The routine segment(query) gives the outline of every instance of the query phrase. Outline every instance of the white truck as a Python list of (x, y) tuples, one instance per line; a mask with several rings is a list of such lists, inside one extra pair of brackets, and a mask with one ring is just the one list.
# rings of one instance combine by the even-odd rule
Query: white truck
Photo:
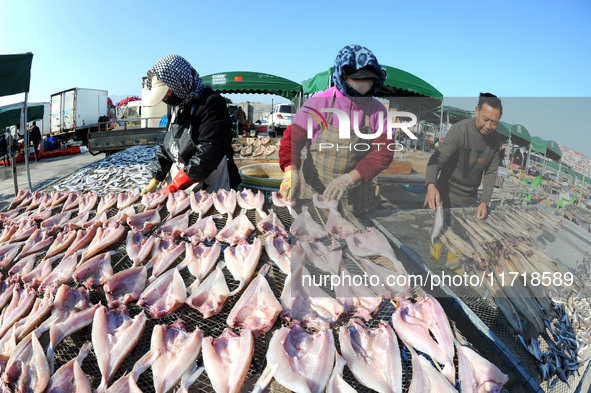
[[(161, 101), (157, 106), (149, 107), (145, 107), (141, 106), (142, 100), (129, 102), (121, 111), (116, 119), (119, 124), (115, 129), (104, 132), (95, 132), (95, 128), (88, 133), (87, 146), (92, 154), (103, 152), (108, 155), (127, 148), (138, 145), (151, 145), (160, 143), (164, 138), (166, 131), (165, 123), (167, 111), (167, 105)], [(146, 85), (147, 78), (143, 76), (142, 85), (142, 97), (148, 89)], [(101, 124), (101, 130), (103, 130), (103, 124)]]
[(51, 108), (50, 129), (52, 134), (76, 131), (77, 132), (85, 128), (87, 133), (90, 126), (96, 126), (99, 122), (100, 117), (109, 115), (108, 96), (108, 92), (103, 90), (80, 88), (73, 88), (51, 95)]

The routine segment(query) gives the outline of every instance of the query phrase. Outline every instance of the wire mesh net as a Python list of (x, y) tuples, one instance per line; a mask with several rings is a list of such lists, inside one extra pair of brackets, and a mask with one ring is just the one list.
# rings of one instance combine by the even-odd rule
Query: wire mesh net
[[(111, 379), (112, 383), (132, 370), (135, 363), (149, 350), (151, 337), (154, 326), (162, 324), (170, 325), (180, 319), (185, 323), (187, 331), (191, 332), (198, 328), (207, 336), (218, 337), (227, 326), (226, 320), (230, 312), (240, 297), (240, 293), (228, 298), (220, 313), (205, 320), (199, 312), (184, 304), (170, 315), (164, 318), (154, 319), (148, 315), (146, 326), (137, 343), (124, 359)], [(270, 331), (262, 334), (255, 339), (253, 357), (242, 391), (250, 391), (266, 365), (266, 355), (270, 338), (275, 330), (286, 323), (278, 319)], [(88, 326), (64, 339), (55, 349), (55, 370), (78, 356), (81, 347), (92, 340), (91, 334), (92, 328)], [(264, 265), (271, 265), (266, 277), (277, 299), (282, 294), (286, 277), (276, 265), (271, 263), (269, 258), (264, 251), (257, 265), (255, 276)], [(100, 252), (117, 251), (112, 257), (111, 263), (114, 273), (129, 269), (133, 264), (126, 252), (125, 236), (122, 236), (116, 243)], [(90, 353), (82, 363), (82, 367), (94, 389), (101, 383), (101, 374), (97, 361), (95, 350), (91, 349)], [(387, 301), (383, 301), (378, 311), (366, 325), (372, 328), (376, 327), (381, 320), (389, 322), (396, 306)], [(412, 378), (411, 356), (403, 344), (399, 342), (402, 359), (404, 392), (408, 389)], [(274, 211), (288, 231), (294, 221), (287, 208), (278, 207), (267, 201), (266, 206), (267, 212)], [(214, 392), (206, 372), (203, 373), (190, 388), (189, 392)], [(137, 384), (143, 392), (154, 392), (152, 370), (148, 369), (140, 375)], [(358, 260), (346, 252), (343, 262), (351, 274), (363, 274), (363, 269)], [(353, 388), (360, 392), (368, 392), (372, 391), (357, 381), (348, 368), (344, 369), (344, 378)], [(228, 218), (212, 208), (204, 217), (212, 216), (219, 232), (226, 224)], [(91, 303), (108, 305), (102, 288), (89, 291)], [(332, 328), (338, 352), (341, 352), (338, 337), (339, 330), (349, 322), (349, 318), (341, 318)], [(311, 208), (310, 212), (316, 222), (323, 224), (327, 222), (327, 213), (321, 209)], [(230, 290), (237, 288), (239, 284), (232, 276), (228, 269), (224, 267), (223, 271)], [(196, 280), (186, 268), (179, 271), (187, 288)], [(247, 210), (246, 215), (255, 226), (262, 218), (256, 210)], [(128, 311), (132, 318), (142, 312), (142, 308), (133, 302), (127, 305)], [(392, 263), (384, 257), (369, 257), (373, 262), (389, 267)], [(361, 229), (362, 225), (346, 210), (340, 209), (342, 214)], [(274, 381), (270, 386), (270, 391), (287, 391)], [(256, 236), (263, 237), (257, 230), (248, 235), (247, 242), (252, 243)], [(165, 206), (159, 213), (162, 220), (168, 219), (168, 213)], [(192, 213), (189, 218), (189, 225), (196, 223), (199, 215)], [(142, 212), (145, 207), (138, 201), (134, 206), (137, 213)], [(113, 207), (108, 213), (108, 218), (116, 217), (118, 210)], [(170, 267), (175, 267), (183, 261), (184, 256), (180, 256)], [(40, 340), (45, 347), (48, 343), (48, 335), (44, 334)], [(145, 234), (156, 237), (158, 231), (154, 228)], [(456, 330), (460, 342), (466, 344), (467, 340)], [(236, 218), (242, 211), (238, 206), (233, 215)], [(36, 266), (44, 256), (43, 252), (37, 256)], [(59, 213), (61, 205), (52, 210), (52, 214)], [(67, 284), (72, 287), (78, 286), (72, 279)], [(328, 288), (324, 288), (331, 296), (335, 294)], [(176, 244), (187, 240), (176, 238)], [(201, 356), (196, 363), (202, 365)], [(93, 212), (88, 220), (95, 218)], [(328, 246), (330, 240), (323, 240)], [(205, 242), (207, 246), (214, 242)], [(224, 259), (222, 251), (220, 260)], [(223, 249), (229, 246), (224, 244)]]
[[(432, 248), (428, 240), (433, 223), (433, 213), (429, 210), (408, 210), (410, 211), (378, 212), (372, 218), (373, 223), (387, 232), (389, 237), (396, 239), (407, 248), (401, 249), (400, 256), (418, 271), (424, 273), (423, 266), (433, 275), (441, 276), (445, 274), (452, 276), (457, 275), (463, 262), (456, 259), (441, 243)], [(583, 377), (584, 367), (570, 375), (566, 383), (556, 380), (543, 381), (538, 371), (538, 362), (524, 347), (517, 334), (499, 308), (491, 293), (476, 287), (459, 285), (451, 286), (454, 296), (461, 300), (500, 340), (499, 351), (506, 347), (516, 360), (516, 364), (506, 365), (511, 369), (521, 364), (530, 376), (535, 381), (527, 391), (564, 392), (575, 392)], [(584, 256), (584, 244), (591, 248), (591, 239), (585, 237), (566, 223), (564, 229), (557, 232), (550, 229), (548, 224), (536, 239), (536, 246), (544, 250), (552, 257), (557, 259), (562, 267), (573, 272), (578, 259)], [(453, 216), (475, 214), (475, 209), (451, 209), (451, 218), (446, 221), (453, 232), (467, 241), (469, 237), (466, 229)], [(548, 345), (542, 337), (538, 336), (541, 352), (548, 351)], [(535, 332), (534, 327), (526, 323), (524, 328), (530, 333)], [(584, 358), (589, 357), (589, 349), (580, 355)], [(581, 253), (574, 250), (574, 240)], [(526, 320), (519, 309), (522, 321)], [(475, 323), (473, 328), (478, 329)]]

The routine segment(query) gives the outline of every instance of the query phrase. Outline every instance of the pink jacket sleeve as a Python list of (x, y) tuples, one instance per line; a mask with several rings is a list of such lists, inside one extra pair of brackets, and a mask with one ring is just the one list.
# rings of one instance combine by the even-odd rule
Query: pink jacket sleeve
[[(306, 131), (296, 125), (293, 124), (288, 126), (284, 132), (281, 141), (279, 151), (279, 161), (281, 169), (285, 171), (286, 166), (293, 165), (297, 168), (301, 168), (301, 152), (307, 142)], [(294, 152), (293, 157), (292, 156), (292, 151)]]
[(357, 164), (355, 169), (361, 174), (362, 181), (367, 182), (374, 178), (378, 174), (385, 169), (389, 167), (393, 159), (394, 152), (389, 150), (388, 151), (388, 145), (392, 142), (388, 139), (386, 134), (382, 134), (371, 142), (374, 143), (372, 150)]

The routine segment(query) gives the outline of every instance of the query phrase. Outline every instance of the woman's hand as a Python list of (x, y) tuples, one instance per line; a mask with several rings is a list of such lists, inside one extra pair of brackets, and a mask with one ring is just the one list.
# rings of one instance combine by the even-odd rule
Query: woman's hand
[(142, 195), (148, 193), (155, 192), (160, 182), (154, 178), (141, 190), (141, 193)]
[(284, 177), (280, 187), (280, 193), (286, 198), (290, 199), (295, 198), (299, 189), (300, 185), (299, 174), (297, 169), (293, 169), (291, 165), (286, 167)]

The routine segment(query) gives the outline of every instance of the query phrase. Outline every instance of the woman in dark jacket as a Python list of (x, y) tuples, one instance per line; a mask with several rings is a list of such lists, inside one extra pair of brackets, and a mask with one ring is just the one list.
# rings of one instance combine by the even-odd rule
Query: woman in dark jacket
[(151, 90), (143, 106), (153, 106), (162, 101), (168, 105), (168, 119), (167, 132), (158, 152), (152, 180), (142, 192), (152, 192), (169, 176), (171, 180), (160, 192), (171, 193), (191, 187), (196, 189), (203, 188), (210, 192), (223, 189), (237, 188), (240, 183), (240, 177), (233, 159), (231, 120), (224, 99), (211, 88), (203, 84), (197, 72), (187, 60), (177, 55), (167, 55), (158, 60), (148, 71), (148, 86)]

